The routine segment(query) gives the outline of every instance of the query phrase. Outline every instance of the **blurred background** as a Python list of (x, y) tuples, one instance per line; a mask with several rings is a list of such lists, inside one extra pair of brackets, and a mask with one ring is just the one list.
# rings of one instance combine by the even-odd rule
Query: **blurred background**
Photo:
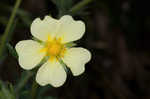
[[(150, 15), (149, 11), (150, 7), (148, 1), (130, 0), (0, 0), (0, 99), (150, 99), (150, 31)], [(26, 71), (20, 68), (14, 48), (14, 47), (18, 41), (32, 38), (30, 31), (30, 26), (33, 20), (39, 16), (42, 20), (45, 15), (50, 15), (57, 19), (66, 14), (72, 15), (76, 20), (83, 20), (86, 24), (86, 32), (83, 38), (75, 43), (79, 44), (77, 45), (89, 49), (92, 53), (92, 60), (86, 64), (86, 69), (85, 73), (77, 77), (73, 77), (71, 73), (68, 73), (67, 80), (65, 84), (61, 87), (55, 88), (49, 85), (41, 87), (35, 83), (35, 74), (31, 71)]]

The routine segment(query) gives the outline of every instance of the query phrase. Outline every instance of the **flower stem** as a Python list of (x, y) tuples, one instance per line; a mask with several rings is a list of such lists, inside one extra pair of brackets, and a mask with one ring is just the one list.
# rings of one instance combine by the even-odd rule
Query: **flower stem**
[(3, 55), (4, 49), (5, 51), (7, 41), (9, 37), (10, 33), (11, 26), (13, 25), (14, 19), (16, 15), (17, 9), (19, 8), (19, 4), (20, 5), (22, 0), (16, 0), (13, 10), (9, 19), (8, 23), (6, 27), (3, 35), (1, 40), (0, 51), (0, 57), (4, 56)]
[(31, 99), (36, 99), (36, 93), (38, 86), (38, 84), (34, 81), (33, 81), (31, 93)]
[(74, 14), (75, 13), (88, 4), (94, 0), (83, 0), (76, 5), (70, 9), (71, 14)]
[(34, 73), (31, 71), (26, 71), (25, 74), (24, 78), (23, 76), (22, 78), (19, 82), (17, 86), (16, 87), (15, 92), (18, 93), (24, 86), (30, 78), (30, 76), (31, 78)]

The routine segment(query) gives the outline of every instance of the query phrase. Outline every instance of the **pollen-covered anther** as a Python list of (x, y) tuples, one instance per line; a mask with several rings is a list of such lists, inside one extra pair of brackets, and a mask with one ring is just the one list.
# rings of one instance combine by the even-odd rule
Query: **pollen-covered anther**
[(52, 43), (52, 46), (50, 42), (50, 44), (47, 45), (49, 45), (48, 48), (48, 54), (52, 55), (56, 55), (55, 56), (59, 54), (61, 51), (61, 45), (56, 43)]
[(62, 57), (64, 55), (65, 51), (66, 47), (65, 49), (64, 43), (63, 45), (60, 41), (60, 39), (55, 39), (51, 41), (47, 41), (44, 49), (48, 49), (46, 50), (47, 56), (51, 56), (56, 58), (57, 57)]

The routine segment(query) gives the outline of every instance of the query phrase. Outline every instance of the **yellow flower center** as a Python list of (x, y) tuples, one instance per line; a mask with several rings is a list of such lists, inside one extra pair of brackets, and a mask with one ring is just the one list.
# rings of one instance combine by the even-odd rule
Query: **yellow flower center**
[(46, 46), (48, 50), (47, 49), (47, 53), (48, 55), (57, 56), (61, 53), (61, 49), (62, 50), (64, 46), (58, 42), (57, 43), (57, 39), (56, 41), (49, 42), (48, 41)]
[(48, 38), (48, 39), (45, 44), (44, 48), (41, 49), (40, 52), (46, 52), (46, 56), (50, 56), (50, 60), (49, 58), (50, 61), (54, 59), (57, 59), (59, 56), (59, 58), (63, 57), (66, 50), (66, 49), (65, 45), (61, 43), (61, 38), (57, 39), (56, 38), (52, 39), (49, 37)]

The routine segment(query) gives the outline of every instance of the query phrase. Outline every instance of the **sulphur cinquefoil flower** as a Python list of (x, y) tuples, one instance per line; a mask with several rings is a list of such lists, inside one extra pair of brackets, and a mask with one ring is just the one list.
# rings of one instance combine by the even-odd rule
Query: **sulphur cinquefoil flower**
[(42, 41), (42, 43), (32, 40), (24, 40), (17, 43), (15, 48), (19, 56), (19, 62), (20, 66), (24, 69), (29, 70), (37, 66), (44, 57), (48, 56), (49, 58), (39, 69), (36, 76), (36, 81), (42, 86), (49, 84), (50, 84), (55, 87), (59, 87), (59, 86), (63, 85), (66, 80), (66, 73), (62, 65), (59, 60), (61, 59), (72, 72), (74, 76), (77, 76), (81, 74), (85, 71), (85, 64), (90, 61), (91, 57), (91, 53), (87, 50), (81, 47), (68, 47), (67, 44), (74, 41), (78, 40), (82, 37), (85, 32), (85, 24), (81, 21), (75, 21), (71, 16), (67, 15), (65, 15), (58, 20), (53, 18), (49, 16), (45, 16), (45, 17), (42, 21), (40, 18), (36, 18), (31, 25), (31, 32), (32, 36)]

